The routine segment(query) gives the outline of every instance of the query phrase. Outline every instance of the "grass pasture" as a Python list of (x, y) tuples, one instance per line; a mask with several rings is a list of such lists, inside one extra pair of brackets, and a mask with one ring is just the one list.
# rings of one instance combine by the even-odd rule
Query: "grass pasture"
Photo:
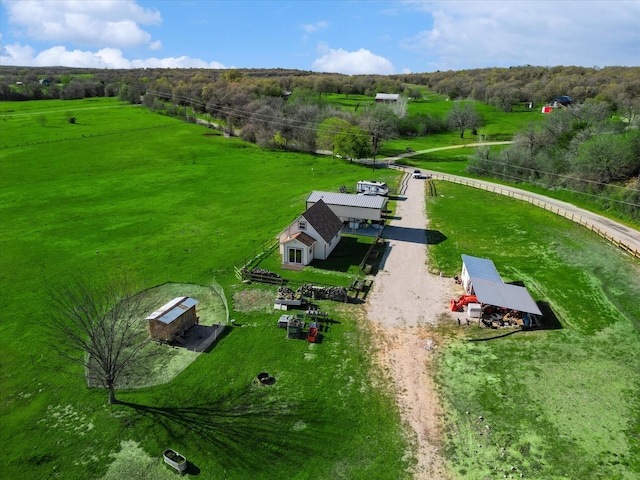
[[(369, 335), (361, 306), (320, 302), (331, 318), (317, 344), (286, 337), (271, 306), (276, 287), (240, 284), (231, 268), (277, 234), (302, 211), (310, 190), (334, 190), (372, 176), (371, 169), (337, 159), (262, 149), (209, 130), (121, 104), (112, 98), (91, 101), (0, 104), (0, 302), (0, 447), (4, 455), (1, 478), (55, 478), (68, 479), (175, 478), (175, 474), (162, 464), (161, 453), (168, 446), (188, 456), (189, 474), (200, 478), (257, 479), (406, 479), (413, 460), (404, 454), (409, 444), (391, 393), (370, 366)], [(640, 476), (640, 349), (639, 266), (592, 233), (529, 205), (457, 185), (437, 183), (438, 196), (427, 199), (431, 225), (448, 239), (429, 247), (434, 271), (459, 273), (461, 253), (492, 258), (505, 281), (523, 280), (535, 298), (549, 303), (561, 328), (514, 334), (501, 339), (469, 342), (492, 332), (457, 325), (441, 327), (451, 341), (438, 353), (438, 380), (446, 411), (446, 456), (458, 478), (631, 479)], [(41, 324), (47, 319), (43, 284), (49, 280), (100, 271), (126, 270), (150, 288), (170, 282), (207, 290), (215, 282), (223, 286), (234, 324), (208, 353), (201, 354), (169, 383), (119, 393), (126, 404), (108, 407), (106, 391), (86, 388), (83, 371), (61, 374), (68, 364), (53, 355)], [(348, 242), (344, 258), (308, 269), (299, 280), (346, 282), (356, 273), (352, 258), (368, 249), (366, 238)], [(419, 161), (418, 167), (442, 161), (442, 168), (460, 168), (464, 161), (452, 152)], [(257, 373), (268, 371), (277, 381), (268, 387), (255, 382)], [(397, 173), (378, 169), (374, 175), (393, 185)], [(278, 267), (277, 257), (269, 256), (260, 267)], [(67, 112), (74, 112), (77, 124), (66, 122)]]
[(447, 453), (453, 469), (464, 479), (504, 478), (569, 479), (633, 479), (640, 474), (640, 342), (640, 265), (607, 242), (569, 222), (531, 206), (458, 185), (437, 182), (437, 196), (428, 198), (431, 227), (441, 231), (449, 240), (430, 247), (433, 269), (453, 275), (459, 271), (462, 253), (491, 258), (505, 281), (523, 281), (534, 298), (548, 304), (556, 319), (547, 322), (544, 330), (518, 333), (488, 341), (476, 341), (503, 333), (471, 326), (454, 327), (447, 334), (457, 336), (439, 357), (438, 376), (446, 406)]
[[(332, 310), (335, 322), (316, 346), (303, 341), (288, 341), (275, 325), (278, 315), (272, 310), (232, 311), (236, 326), (168, 384), (122, 392), (119, 397), (131, 405), (108, 408), (106, 391), (86, 388), (84, 373), (78, 369), (64, 375), (69, 364), (53, 355), (41, 323), (46, 322), (45, 282), (93, 272), (125, 270), (150, 288), (169, 282), (210, 287), (214, 281), (222, 285), (229, 300), (248, 288), (237, 281), (231, 267), (274, 236), (303, 211), (310, 190), (334, 190), (372, 176), (371, 170), (345, 161), (317, 156), (264, 150), (236, 139), (226, 139), (211, 130), (123, 105), (111, 98), (92, 102), (46, 102), (2, 104), (0, 152), (0, 214), (3, 220), (0, 242), (0, 285), (2, 312), (0, 327), (0, 444), (4, 455), (3, 478), (94, 478), (130, 478), (131, 473), (116, 470), (133, 451), (160, 464), (162, 450), (169, 446), (185, 454), (204, 478), (372, 478), (398, 478), (411, 460), (402, 456), (407, 443), (387, 389), (373, 389), (367, 358), (366, 333), (360, 328), (359, 311)], [(274, 386), (258, 389), (252, 380), (264, 370), (278, 379)], [(380, 180), (394, 184), (397, 173), (379, 170)], [(69, 110), (75, 112), (76, 125), (65, 121)], [(44, 125), (37, 120), (42, 111), (50, 117)]]

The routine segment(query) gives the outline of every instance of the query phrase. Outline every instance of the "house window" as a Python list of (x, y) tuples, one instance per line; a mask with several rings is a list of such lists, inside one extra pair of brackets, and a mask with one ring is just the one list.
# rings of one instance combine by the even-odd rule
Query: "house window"
[(296, 264), (301, 264), (302, 262), (302, 249), (296, 248), (289, 248), (289, 263)]
[(305, 221), (299, 221), (299, 222), (298, 226), (299, 230), (306, 230), (307, 224)]

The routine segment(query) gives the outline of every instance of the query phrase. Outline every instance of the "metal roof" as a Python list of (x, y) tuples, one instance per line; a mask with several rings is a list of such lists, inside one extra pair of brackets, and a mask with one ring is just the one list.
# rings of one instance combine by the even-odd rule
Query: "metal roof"
[(479, 302), (487, 304), (539, 315), (543, 315), (535, 302), (530, 295), (525, 287), (510, 284), (500, 283), (478, 278), (472, 278), (472, 283), (475, 294)]
[(380, 100), (398, 100), (400, 96), (399, 94), (380, 93), (376, 93), (375, 99)]
[(483, 279), (501, 283), (503, 282), (494, 264), (491, 260), (471, 256), (462, 254), (461, 256), (464, 264), (470, 277), (473, 278)]
[(146, 320), (158, 320), (168, 325), (186, 311), (195, 306), (200, 302), (190, 297), (177, 297), (172, 300), (158, 309), (148, 316), (147, 315)]
[(542, 315), (542, 313), (533, 299), (525, 287), (509, 284), (505, 284), (501, 278), (495, 266), (491, 260), (466, 255), (462, 254), (462, 259), (469, 275), (474, 292), (478, 300), (483, 303), (534, 314)]
[(387, 197), (368, 195), (359, 195), (331, 192), (313, 191), (307, 199), (307, 203), (314, 203), (321, 199), (328, 205), (336, 205), (353, 207), (377, 209), (382, 209), (388, 201)]

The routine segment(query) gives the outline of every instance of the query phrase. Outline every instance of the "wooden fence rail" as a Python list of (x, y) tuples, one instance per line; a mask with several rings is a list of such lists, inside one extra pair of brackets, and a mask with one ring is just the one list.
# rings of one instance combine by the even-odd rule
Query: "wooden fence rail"
[(447, 175), (437, 173), (433, 173), (431, 178), (446, 181), (476, 188), (505, 196), (527, 202), (570, 220), (587, 228), (607, 240), (636, 258), (640, 258), (640, 250), (635, 249), (625, 243), (621, 240), (611, 235), (592, 224), (582, 217), (559, 207), (535, 198), (531, 196), (494, 186), (485, 184), (471, 180), (458, 178)]

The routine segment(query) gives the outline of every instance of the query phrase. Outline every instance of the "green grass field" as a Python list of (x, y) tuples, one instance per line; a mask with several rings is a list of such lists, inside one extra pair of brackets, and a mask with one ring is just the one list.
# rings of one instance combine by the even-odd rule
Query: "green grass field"
[[(248, 258), (304, 210), (304, 202), (311, 190), (334, 190), (372, 176), (370, 169), (340, 160), (311, 155), (267, 150), (107, 98), (87, 101), (0, 103), (0, 303), (0, 446), (4, 452), (2, 478), (171, 478), (175, 474), (161, 464), (161, 451), (169, 446), (186, 455), (191, 463), (189, 473), (204, 478), (254, 479), (295, 478), (404, 479), (413, 460), (404, 453), (411, 440), (405, 433), (390, 390), (378, 382), (370, 364), (369, 338), (361, 306), (322, 302), (332, 319), (318, 344), (286, 338), (271, 307), (276, 287), (244, 285), (237, 280), (231, 267)], [(563, 328), (515, 335), (489, 342), (464, 342), (488, 333), (442, 328), (453, 339), (438, 359), (438, 376), (446, 408), (446, 454), (460, 478), (491, 478), (526, 472), (525, 478), (634, 478), (639, 472), (638, 374), (638, 267), (633, 262), (589, 232), (528, 205), (455, 185), (437, 184), (440, 196), (428, 202), (434, 225), (449, 239), (432, 248), (433, 268), (452, 274), (460, 270), (460, 253), (492, 257), (505, 280), (524, 280), (536, 298), (549, 302)], [(148, 289), (168, 282), (210, 286), (216, 281), (223, 287), (236, 326), (168, 384), (121, 392), (118, 396), (129, 404), (109, 407), (105, 390), (87, 389), (83, 374), (53, 354), (43, 325), (47, 320), (45, 283), (84, 274), (122, 270), (138, 277)], [(309, 269), (311, 278), (349, 279), (355, 272), (351, 260)], [(253, 381), (262, 370), (276, 377), (276, 384), (264, 387)], [(375, 175), (393, 185), (397, 173), (378, 169)], [(348, 256), (367, 249), (366, 241), (350, 243)], [(74, 125), (67, 121), (69, 112), (77, 119)]]
[[(120, 104), (111, 98), (88, 102), (51, 102), (2, 104), (1, 192), (0, 285), (3, 311), (0, 332), (1, 443), (5, 461), (2, 476), (9, 478), (101, 478), (108, 470), (112, 478), (130, 478), (131, 471), (117, 467), (131, 465), (132, 450), (140, 463), (134, 471), (155, 471), (167, 446), (183, 452), (204, 477), (248, 478), (344, 478), (401, 478), (411, 459), (402, 456), (407, 443), (389, 392), (371, 386), (366, 337), (357, 307), (352, 311), (326, 305), (335, 320), (319, 345), (286, 339), (283, 331), (275, 327), (278, 316), (267, 301), (261, 311), (231, 311), (237, 326), (168, 384), (120, 393), (120, 399), (136, 405), (107, 407), (105, 390), (87, 389), (82, 371), (65, 374), (70, 365), (53, 355), (42, 324), (47, 321), (45, 282), (94, 272), (126, 270), (149, 288), (169, 282), (210, 286), (214, 280), (222, 285), (229, 300), (242, 297), (248, 287), (237, 282), (231, 267), (272, 238), (303, 211), (310, 190), (334, 190), (372, 175), (370, 169), (326, 157), (266, 151), (235, 139), (226, 139), (210, 130)], [(264, 370), (277, 378), (276, 385), (258, 388), (252, 381)], [(381, 180), (392, 182), (397, 173), (380, 171)], [(74, 111), (76, 125), (65, 121), (68, 111)], [(44, 126), (37, 120), (43, 111), (49, 118)]]
[(447, 450), (451, 466), (463, 478), (520, 478), (560, 479), (635, 478), (640, 474), (640, 332), (640, 265), (608, 243), (573, 224), (537, 208), (458, 185), (437, 182), (437, 197), (428, 197), (428, 209), (432, 228), (441, 231), (449, 240), (430, 247), (433, 269), (453, 275), (459, 271), (463, 253), (492, 259), (505, 281), (523, 281), (535, 299), (544, 302), (551, 310), (542, 331), (522, 332), (488, 341), (467, 341), (497, 336), (505, 332), (483, 329), (476, 326), (450, 327), (446, 333), (456, 338), (439, 358), (438, 376), (446, 406)]

